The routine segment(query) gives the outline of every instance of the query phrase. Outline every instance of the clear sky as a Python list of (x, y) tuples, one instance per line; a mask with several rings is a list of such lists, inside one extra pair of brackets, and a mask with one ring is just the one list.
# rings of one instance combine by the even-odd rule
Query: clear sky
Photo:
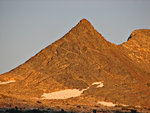
[(107, 40), (113, 43), (120, 44), (126, 41), (129, 36), (133, 30), (138, 29), (144, 29), (142, 28), (150, 29), (150, 0), (0, 0), (0, 74), (9, 71), (23, 63), (42, 49), (63, 36), (83, 18), (85, 18), (91, 22), (97, 31), (103, 35)]

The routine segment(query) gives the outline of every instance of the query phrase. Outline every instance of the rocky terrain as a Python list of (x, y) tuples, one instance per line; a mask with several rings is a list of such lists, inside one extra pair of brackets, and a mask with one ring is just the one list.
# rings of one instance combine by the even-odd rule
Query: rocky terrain
[(68, 111), (86, 112), (90, 112), (94, 109), (99, 110), (124, 110), (129, 111), (133, 109), (142, 112), (150, 112), (150, 42), (150, 30), (146, 29), (135, 30), (129, 37), (127, 42), (120, 45), (113, 44), (107, 41), (101, 34), (96, 31), (89, 21), (83, 19), (63, 37), (42, 50), (23, 64), (14, 69), (9, 72), (0, 75), (0, 108), (13, 108), (16, 106), (23, 109), (39, 108), (44, 109), (50, 108), (55, 110), (64, 109)]

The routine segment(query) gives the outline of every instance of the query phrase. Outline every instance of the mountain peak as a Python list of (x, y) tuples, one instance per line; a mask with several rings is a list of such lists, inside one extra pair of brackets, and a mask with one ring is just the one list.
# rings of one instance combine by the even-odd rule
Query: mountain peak
[(91, 24), (88, 20), (84, 18), (85, 19), (80, 20), (79, 24), (80, 22), (80, 24), (91, 25)]
[(102, 44), (105, 45), (107, 41), (105, 39), (102, 35), (98, 32), (97, 31), (89, 21), (85, 19), (83, 19), (79, 21), (79, 23), (68, 32), (63, 39), (71, 40), (71, 44), (72, 42), (76, 42), (78, 44), (80, 43), (82, 45), (78, 45), (78, 46), (82, 47), (80, 46), (83, 45), (83, 46), (85, 45), (89, 47), (90, 48), (102, 48), (101, 46)]
[(86, 19), (84, 19), (80, 20), (81, 21), (77, 24), (78, 28), (79, 26), (83, 26), (84, 28), (93, 29), (94, 29), (93, 25)]

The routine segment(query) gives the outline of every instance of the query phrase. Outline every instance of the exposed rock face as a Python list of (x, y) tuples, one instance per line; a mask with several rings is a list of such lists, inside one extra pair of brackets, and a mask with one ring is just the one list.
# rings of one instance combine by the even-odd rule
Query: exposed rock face
[[(81, 96), (67, 100), (64, 100), (69, 102), (71, 99), (71, 103), (76, 104), (85, 103), (90, 104), (95, 102), (95, 104), (99, 101), (108, 101), (112, 102), (116, 104), (124, 104), (128, 105), (146, 107), (150, 108), (150, 67), (150, 30), (144, 29), (140, 30), (136, 30), (131, 34), (130, 39), (126, 42), (120, 45), (116, 45), (109, 42), (105, 40), (103, 36), (97, 32), (91, 24), (85, 19), (83, 19), (63, 37), (50, 45), (41, 51), (33, 57), (23, 64), (9, 72), (6, 73), (0, 76), (0, 81), (5, 82), (13, 80), (17, 82), (15, 82), (3, 85), (0, 85), (0, 95), (1, 101), (5, 95), (8, 97), (24, 100), (41, 99), (41, 96), (45, 93), (49, 93), (67, 89), (77, 89), (81, 90), (86, 89)], [(103, 81), (103, 87), (97, 87), (91, 83)], [(89, 100), (85, 99), (88, 97)]]
[(150, 30), (144, 29), (140, 29), (142, 30), (136, 30), (132, 33), (130, 37), (132, 38), (121, 46), (124, 46), (128, 51), (128, 56), (136, 63), (138, 63), (141, 70), (142, 72), (142, 70), (146, 72), (149, 72), (150, 70)]

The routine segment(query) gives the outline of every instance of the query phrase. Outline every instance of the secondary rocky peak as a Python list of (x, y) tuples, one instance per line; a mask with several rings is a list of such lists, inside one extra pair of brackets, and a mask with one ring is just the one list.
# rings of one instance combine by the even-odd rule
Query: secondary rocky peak
[(150, 29), (136, 29), (138, 30), (134, 30), (132, 34), (134, 35), (137, 34), (141, 34), (150, 36)]
[(149, 37), (150, 37), (150, 29), (138, 29), (133, 31), (128, 39), (128, 40), (134, 37), (138, 37), (138, 38), (142, 37), (146, 37), (144, 36)]

